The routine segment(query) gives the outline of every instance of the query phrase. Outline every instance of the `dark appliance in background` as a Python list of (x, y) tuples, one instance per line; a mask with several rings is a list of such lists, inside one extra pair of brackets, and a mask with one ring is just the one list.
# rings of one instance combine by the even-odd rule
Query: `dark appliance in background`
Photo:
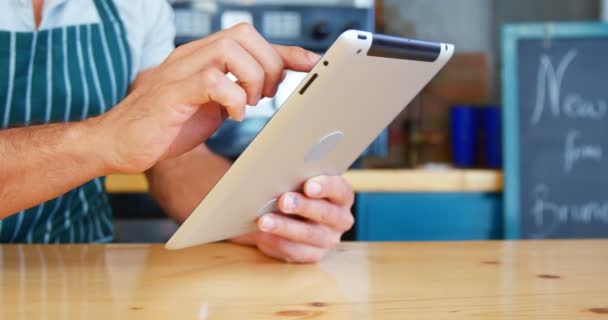
[[(176, 36), (175, 42), (178, 46), (230, 27), (241, 22), (247, 22), (253, 25), (269, 42), (277, 44), (299, 46), (321, 54), (326, 50), (342, 32), (349, 29), (374, 31), (374, 0), (216, 0), (212, 1), (206, 0), (182, 1), (172, 0), (171, 3), (175, 12)], [(176, 229), (176, 225), (164, 215), (147, 194), (112, 194), (110, 197), (114, 211), (115, 242), (162, 242), (167, 240)], [(237, 158), (306, 75), (302, 73), (288, 72), (274, 99), (264, 99), (254, 108), (248, 107), (246, 119), (240, 123), (229, 120), (206, 143), (214, 152), (233, 159)], [(388, 149), (388, 138), (385, 130), (363, 155), (386, 156)]]
[(374, 18), (373, 1), (339, 0), (308, 1), (304, 0), (246, 0), (240, 1), (232, 0), (219, 0), (177, 1), (170, 1), (174, 7), (176, 24), (176, 45), (180, 45), (200, 38), (242, 22), (251, 23), (270, 43), (298, 46), (321, 53), (325, 51), (342, 32), (351, 29), (360, 29), (370, 31), (374, 30)]

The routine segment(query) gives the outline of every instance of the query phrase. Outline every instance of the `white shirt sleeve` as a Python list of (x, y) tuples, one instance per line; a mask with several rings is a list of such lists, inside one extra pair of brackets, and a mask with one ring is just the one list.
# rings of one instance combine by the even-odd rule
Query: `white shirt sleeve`
[(127, 36), (131, 52), (133, 65), (132, 80), (141, 72), (156, 66), (160, 64), (174, 49), (175, 29), (173, 11), (167, 0), (115, 0), (116, 5), (127, 30)]
[(174, 49), (175, 29), (173, 11), (169, 4), (165, 0), (161, 0), (159, 6), (145, 6), (148, 8), (154, 7), (155, 11), (145, 13), (147, 17), (146, 21), (147, 23), (146, 32), (143, 43), (143, 47), (139, 69), (141, 71), (154, 67), (160, 64)]

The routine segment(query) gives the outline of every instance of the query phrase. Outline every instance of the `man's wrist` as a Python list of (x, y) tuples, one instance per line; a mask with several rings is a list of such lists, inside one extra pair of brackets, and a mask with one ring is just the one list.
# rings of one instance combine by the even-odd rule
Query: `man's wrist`
[(82, 161), (86, 161), (90, 164), (93, 171), (99, 176), (105, 176), (114, 173), (120, 173), (119, 165), (118, 167), (113, 158), (114, 150), (112, 149), (114, 144), (108, 136), (102, 126), (98, 118), (94, 117), (77, 123), (69, 129), (70, 135), (69, 140), (80, 149), (77, 153), (82, 155)]

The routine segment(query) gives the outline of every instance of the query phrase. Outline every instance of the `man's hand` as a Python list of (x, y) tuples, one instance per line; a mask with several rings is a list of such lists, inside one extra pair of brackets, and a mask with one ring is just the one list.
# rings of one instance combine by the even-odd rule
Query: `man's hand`
[(233, 240), (238, 243), (254, 245), (264, 253), (272, 257), (289, 262), (304, 263), (318, 262), (327, 252), (338, 244), (343, 233), (353, 226), (354, 220), (351, 210), (354, 200), (354, 193), (351, 187), (342, 177), (332, 176), (321, 176), (308, 180), (304, 185), (304, 193), (290, 192), (282, 195), (278, 202), (281, 213), (266, 214), (258, 219), (259, 232), (247, 235)]
[[(261, 98), (274, 96), (285, 69), (308, 72), (319, 59), (318, 55), (300, 48), (271, 45), (250, 25), (241, 24), (178, 48), (159, 66), (145, 76), (124, 101), (110, 111), (87, 122), (100, 134), (91, 143), (99, 147), (99, 154), (107, 164), (111, 172), (143, 172), (161, 160), (176, 157), (191, 150), (206, 140), (229, 114), (235, 121), (243, 118), (246, 104), (256, 105)], [(239, 80), (235, 82), (228, 79), (226, 73), (231, 73)]]

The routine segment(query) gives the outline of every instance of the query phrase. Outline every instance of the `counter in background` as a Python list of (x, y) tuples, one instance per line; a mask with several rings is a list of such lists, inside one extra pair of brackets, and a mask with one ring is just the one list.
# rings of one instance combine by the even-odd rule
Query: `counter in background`
[[(410, 170), (389, 170), (378, 169), (374, 170), (349, 170), (343, 175), (356, 192), (476, 192), (502, 192), (502, 175), (500, 171), (488, 170), (426, 170), (422, 169)], [(115, 174), (107, 177), (106, 182), (107, 191), (111, 193), (142, 193), (148, 191), (148, 184), (143, 174)]]
[[(502, 175), (501, 171), (479, 170), (350, 170), (343, 175), (357, 193), (357, 200), (354, 210), (357, 220), (353, 239), (370, 241), (387, 240), (466, 240), (499, 239), (503, 236), (502, 223)], [(110, 175), (105, 182), (109, 193), (144, 193), (149, 189), (144, 175)]]
[(442, 240), (476, 240), (501, 239), (503, 235), (503, 220), (502, 191), (503, 179), (501, 171), (477, 170), (363, 170), (348, 172), (345, 176), (357, 192), (357, 199), (354, 210), (356, 214), (355, 239), (366, 241)]

